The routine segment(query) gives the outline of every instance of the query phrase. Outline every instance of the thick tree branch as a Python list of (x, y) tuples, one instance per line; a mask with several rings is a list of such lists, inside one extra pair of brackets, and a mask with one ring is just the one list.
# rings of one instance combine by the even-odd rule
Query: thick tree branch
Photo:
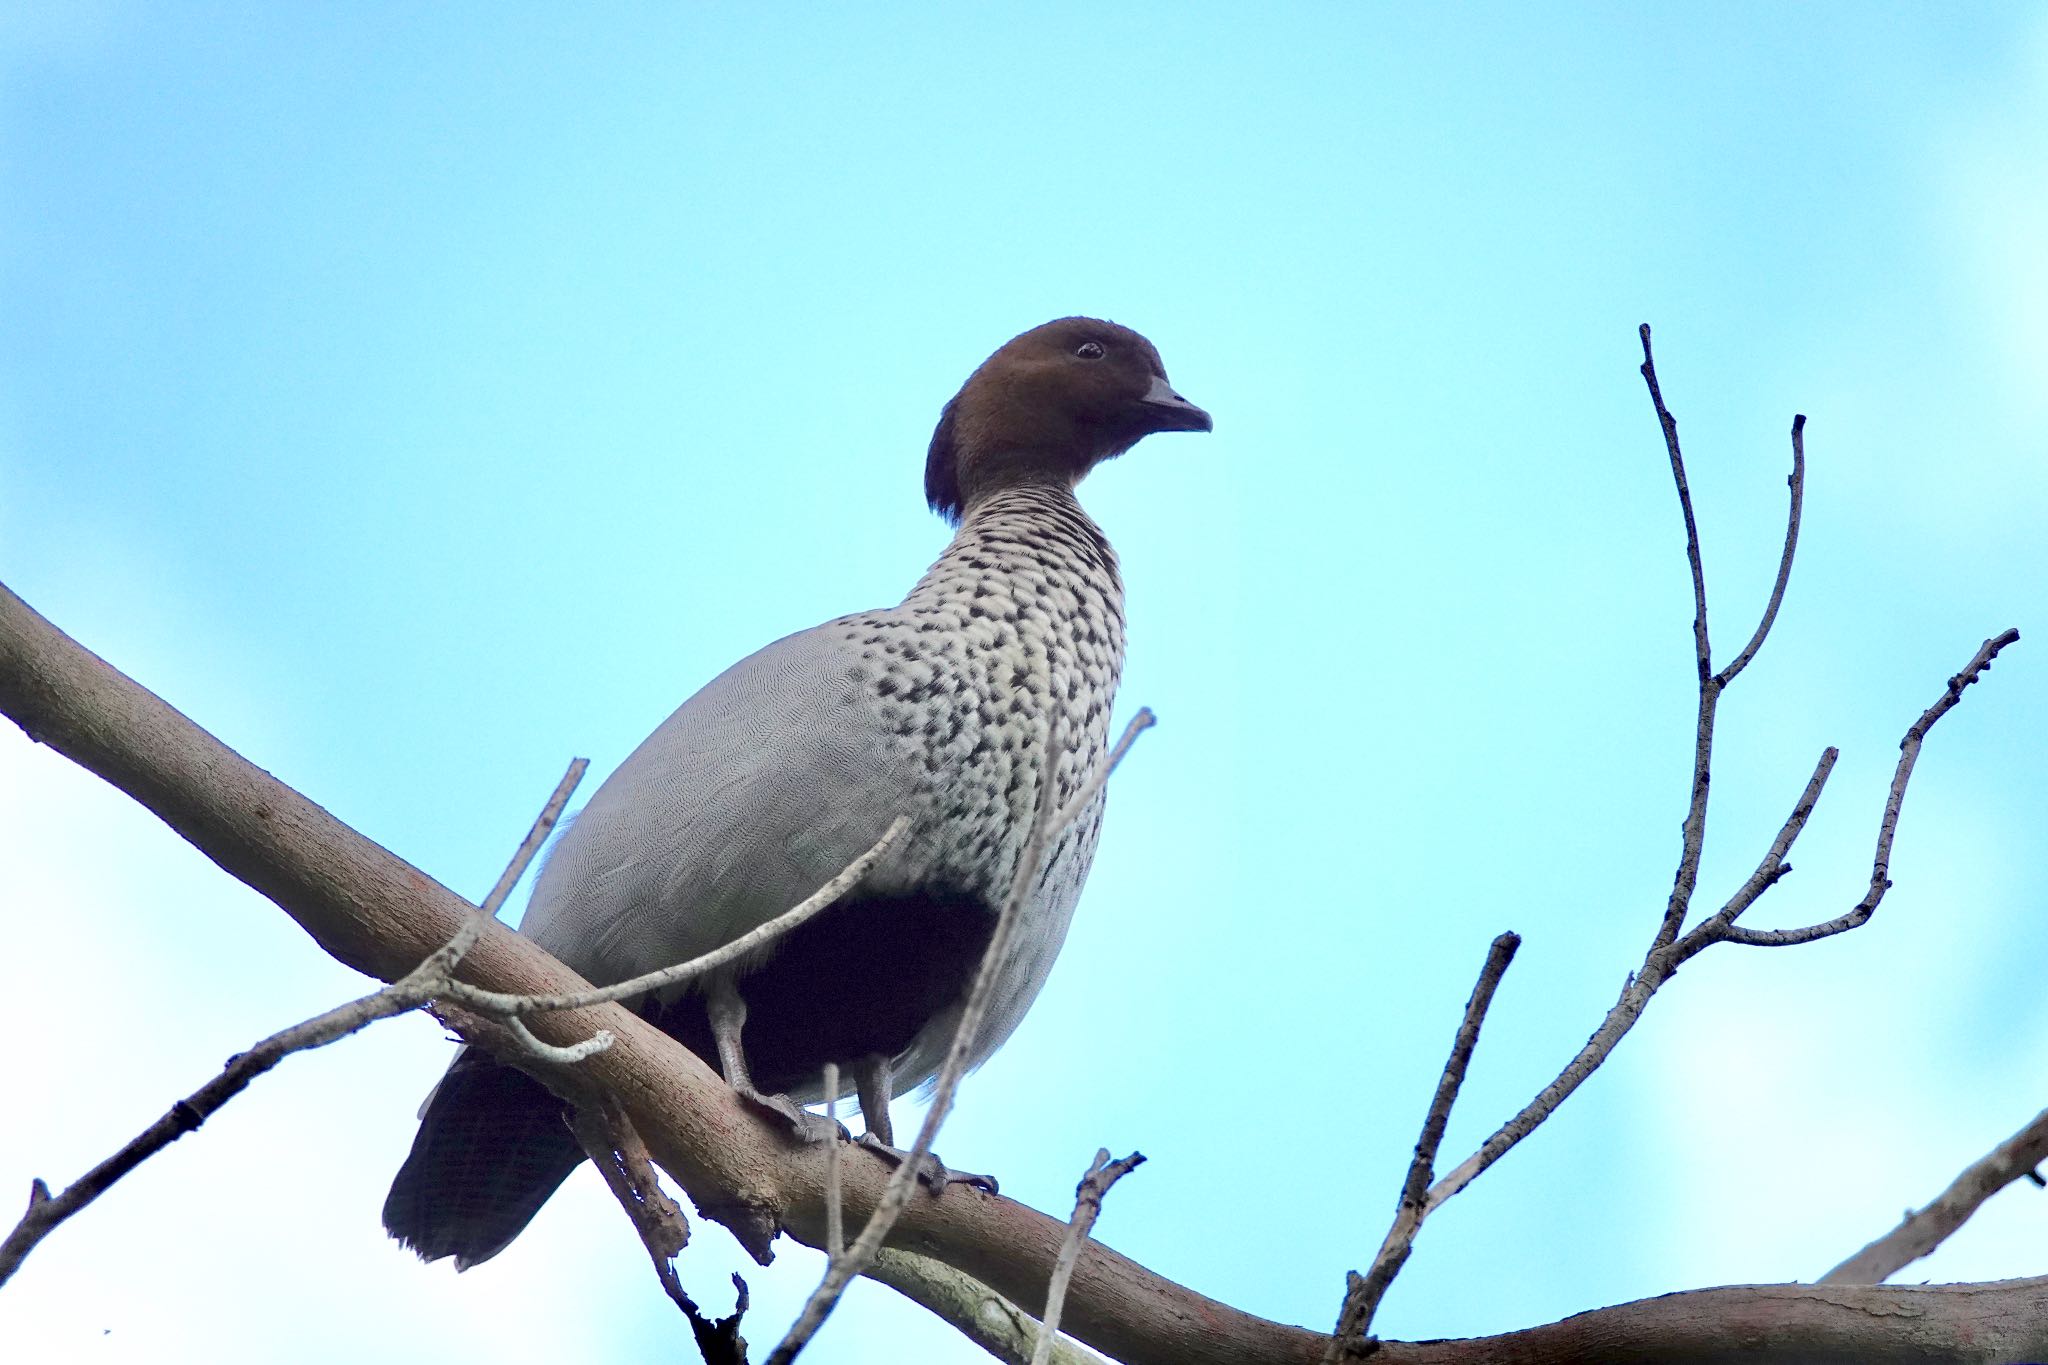
[(453, 938), (406, 976), (379, 991), (277, 1032), (229, 1061), (217, 1077), (183, 1100), (112, 1156), (53, 1198), (40, 1178), (33, 1182), (28, 1210), (0, 1247), (0, 1285), (4, 1285), (35, 1246), (61, 1223), (83, 1209), (147, 1159), (198, 1127), (261, 1075), (290, 1055), (338, 1041), (373, 1023), (421, 1007), (448, 983), (450, 974), (481, 933), (485, 916), (494, 915), (553, 827), (587, 767), (586, 759), (574, 759), (482, 906), (482, 916), (467, 916)]
[(1907, 1288), (1800, 1285), (1733, 1286), (1660, 1296), (1575, 1316), (1549, 1325), (1486, 1339), (1381, 1345), (1373, 1365), (1721, 1365), (2004, 1365), (2048, 1359), (2048, 1277), (1977, 1284)]
[[(0, 708), (26, 731), (135, 797), (225, 869), (271, 898), (339, 961), (389, 981), (405, 975), (470, 921), (481, 925), (461, 975), (487, 988), (526, 995), (586, 989), (587, 983), (501, 924), (483, 921), (463, 901), (259, 769), (72, 641), (0, 587)], [(1725, 1361), (1731, 1339), (1759, 1343), (1754, 1360), (1986, 1361), (2048, 1355), (2048, 1279), (1938, 1288), (1768, 1286), (1704, 1291), (1605, 1309), (1527, 1332), (1476, 1341), (1381, 1345), (1386, 1361), (1435, 1365), (1576, 1360), (1594, 1342), (1614, 1361)], [(778, 1224), (813, 1247), (824, 1243), (825, 1160), (757, 1117), (688, 1050), (616, 1004), (535, 1017), (535, 1032), (564, 1044), (610, 1028), (619, 1041), (577, 1068), (584, 1082), (614, 1092), (655, 1156), (707, 1215), (742, 1227)], [(1165, 1280), (1094, 1241), (1082, 1251), (1065, 1308), (1064, 1330), (1127, 1365), (1306, 1365), (1319, 1359), (1326, 1335), (1259, 1319)], [(940, 1200), (914, 1200), (895, 1229), (893, 1246), (943, 1261), (1016, 1303), (1043, 1293), (1065, 1234), (1065, 1224), (1000, 1197), (956, 1189)], [(880, 1161), (850, 1161), (842, 1173), (847, 1210), (858, 1218), (873, 1210), (885, 1180)]]
[[(0, 586), (0, 708), (28, 733), (129, 793), (231, 874), (271, 898), (339, 962), (384, 980), (402, 978), (471, 919), (481, 926), (460, 971), (467, 981), (509, 994), (542, 995), (590, 989), (588, 983), (500, 923), (482, 920), (465, 902), (230, 750), (185, 717), (72, 641), (10, 592)], [(614, 1092), (655, 1155), (705, 1215), (726, 1224), (759, 1255), (778, 1226), (813, 1247), (824, 1244), (824, 1159), (756, 1116), (692, 1052), (617, 1004), (534, 1016), (533, 1030), (548, 1042), (566, 1046), (608, 1029), (618, 1041), (577, 1068), (576, 1082)], [(1067, 1331), (1126, 1361), (1221, 1362), (1263, 1358), (1313, 1360), (1322, 1335), (1271, 1323), (1191, 1292), (1092, 1242), (1081, 1257), (1067, 1305)], [(891, 1244), (946, 1261), (1015, 1302), (1036, 1299), (1050, 1277), (1066, 1225), (1011, 1201), (958, 1188), (942, 1199), (910, 1202)], [(848, 1214), (863, 1219), (876, 1207), (887, 1177), (880, 1160), (846, 1162), (842, 1181)], [(451, 1010), (463, 1028), (478, 1023)]]

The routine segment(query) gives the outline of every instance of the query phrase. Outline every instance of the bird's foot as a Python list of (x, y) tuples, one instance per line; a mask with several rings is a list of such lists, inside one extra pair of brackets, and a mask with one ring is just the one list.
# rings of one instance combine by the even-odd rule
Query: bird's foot
[(782, 1122), (798, 1142), (808, 1145), (826, 1142), (850, 1140), (850, 1135), (845, 1126), (830, 1118), (807, 1110), (783, 1094), (765, 1094), (748, 1087), (735, 1087), (741, 1098)]
[[(927, 1153), (921, 1158), (916, 1172), (919, 1182), (935, 1194), (941, 1193), (950, 1184), (962, 1184), (992, 1195), (999, 1193), (997, 1180), (992, 1176), (952, 1170), (946, 1166), (932, 1153)], [(873, 1134), (868, 1132), (858, 1139), (858, 1145), (876, 1154), (893, 1165), (901, 1167), (910, 1157), (910, 1152), (889, 1145)]]

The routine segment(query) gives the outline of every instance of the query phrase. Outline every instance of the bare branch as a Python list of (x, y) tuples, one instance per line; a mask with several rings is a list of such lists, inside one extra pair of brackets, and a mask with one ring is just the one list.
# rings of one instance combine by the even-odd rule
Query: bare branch
[(196, 1129), (258, 1077), (293, 1053), (327, 1045), (380, 1020), (416, 1009), (434, 996), (483, 932), (484, 926), (538, 848), (587, 767), (587, 760), (575, 759), (486, 902), (485, 912), (466, 914), (454, 934), (400, 981), (275, 1034), (231, 1059), (218, 1077), (172, 1107), (166, 1114), (60, 1194), (52, 1196), (43, 1180), (34, 1180), (28, 1212), (0, 1246), (0, 1286), (4, 1284), (44, 1236), (99, 1197), (132, 1170), (183, 1135)]
[(411, 982), (402, 982), (338, 1007), (272, 1035), (230, 1061), (220, 1075), (177, 1103), (145, 1130), (58, 1194), (52, 1195), (42, 1180), (34, 1181), (28, 1210), (0, 1246), (0, 1285), (4, 1285), (21, 1263), (48, 1233), (93, 1202), (134, 1169), (179, 1138), (195, 1130), (259, 1076), (291, 1054), (335, 1042), (373, 1023), (418, 1008), (429, 996)]
[(1334, 1365), (1352, 1343), (1364, 1340), (1379, 1303), (1409, 1255), (1414, 1238), (1430, 1209), (1425, 1199), (1434, 1174), (1434, 1161), (1495, 990), (1519, 947), (1521, 937), (1509, 931), (1494, 939), (1472, 992), (1423, 1125), (1399, 1198), (1394, 1220), (1368, 1273), (1348, 1275), (1345, 1303), (1324, 1355), (1325, 1365)]
[(1695, 605), (1694, 637), (1698, 680), (1705, 685), (1712, 677), (1707, 621), (1707, 601), (1700, 542), (1681, 450), (1676, 419), (1665, 404), (1657, 376), (1651, 342), (1651, 328), (1646, 322), (1638, 327), (1644, 358), (1640, 371), (1645, 381), (1662, 430), (1684, 522)]
[[(1987, 641), (1963, 672), (1951, 679), (1942, 698), (1908, 729), (1881, 825), (1870, 890), (1858, 907), (1839, 919), (1804, 929), (1755, 931), (1734, 921), (1791, 869), (1784, 860), (1808, 820), (1837, 758), (1837, 750), (1826, 750), (1798, 801), (1755, 871), (1718, 912), (1681, 939), (1680, 934), (1694, 893), (1704, 842), (1715, 714), (1721, 690), (1755, 657), (1781, 605), (1797, 542), (1804, 481), (1803, 418), (1794, 418), (1790, 512), (1777, 580), (1759, 628), (1741, 655), (1721, 674), (1712, 673), (1705, 614), (1706, 596), (1697, 532), (1674, 418), (1666, 406), (1656, 376), (1648, 325), (1639, 328), (1644, 354), (1642, 372), (1662, 428), (1685, 523), (1696, 607), (1695, 639), (1699, 692), (1692, 782), (1679, 866), (1660, 926), (1640, 969), (1629, 977), (1617, 1001), (1582, 1048), (1551, 1083), (1427, 1193), (1420, 1210), (1424, 1218), (1535, 1129), (1601, 1064), (1638, 1020), (1654, 994), (1682, 963), (1715, 941), (1770, 945), (1806, 942), (1865, 923), (1886, 889), (1890, 849), (1907, 780), (1926, 733), (2019, 633), (2009, 630)], [(1360, 1283), (1346, 1300), (1367, 1291)]]
[(588, 767), (589, 760), (580, 757), (572, 759), (564, 775), (530, 828), (497, 882), (481, 903), (480, 908), (485, 915), (496, 916), (532, 860), (547, 839)]
[(2025, 1177), (2040, 1182), (2037, 1168), (2048, 1159), (2048, 1110), (2044, 1110), (2014, 1135), (1964, 1170), (1930, 1205), (1908, 1214), (1898, 1227), (1869, 1244), (1821, 1277), (1822, 1284), (1879, 1284), (1905, 1266), (1931, 1253), (1999, 1190)]
[(1901, 752), (1882, 813), (1869, 885), (1864, 897), (1851, 910), (1829, 921), (1794, 929), (1756, 930), (1737, 925), (1728, 925), (1720, 935), (1728, 941), (1753, 946), (1796, 946), (1852, 930), (1868, 921), (1892, 884), (1888, 874), (1892, 846), (1906, 789), (1928, 731), (1959, 702), (1963, 692), (1988, 670), (2000, 651), (2020, 638), (2018, 629), (2009, 629), (1985, 641), (1964, 670), (1950, 679), (1942, 696), (1908, 729), (1900, 744)]
[(1700, 543), (1675, 418), (1665, 403), (1657, 377), (1651, 343), (1651, 329), (1647, 323), (1638, 327), (1644, 358), (1641, 368), (1661, 428), (1684, 522), (1695, 606), (1694, 637), (1698, 692), (1693, 769), (1687, 813), (1682, 828), (1681, 857), (1653, 949), (1674, 942), (1684, 922), (1696, 886), (1704, 842), (1710, 782), (1713, 733), (1718, 699), (1724, 684), (1713, 674), (1707, 622), (1707, 600)]
[(1051, 1365), (1058, 1338), (1058, 1325), (1068, 1287), (1080, 1254), (1111, 1186), (1146, 1160), (1140, 1152), (1112, 1162), (1107, 1149), (1100, 1149), (1077, 1188), (1076, 1204), (1047, 1289), (1045, 1312), (1029, 1365)]
[[(841, 1156), (836, 1135), (828, 1146), (827, 1157), (826, 1209), (827, 1227), (825, 1250), (829, 1258), (838, 1258), (844, 1251), (843, 1200), (840, 1185)], [(823, 1090), (828, 1121), (837, 1125), (837, 1105), (840, 1089), (838, 1063), (828, 1061), (823, 1067)]]
[(1839, 750), (1831, 745), (1824, 750), (1806, 787), (1754, 872), (1719, 911), (1689, 932), (1678, 944), (1678, 961), (1682, 962), (1710, 944), (1726, 938), (1732, 923), (1771, 887), (1793, 870), (1784, 861), (1809, 819), (1839, 756)]
[(706, 1315), (683, 1287), (673, 1261), (689, 1240), (689, 1226), (683, 1211), (661, 1188), (644, 1141), (613, 1097), (604, 1096), (570, 1109), (571, 1125), (584, 1150), (631, 1221), (646, 1250), (665, 1295), (684, 1313), (705, 1365), (747, 1365), (746, 1344), (738, 1332), (749, 1302), (745, 1281), (733, 1275), (738, 1303), (732, 1316), (715, 1320)]
[(1755, 657), (1768, 635), (1784, 599), (1796, 550), (1802, 511), (1805, 468), (1803, 440), (1804, 415), (1795, 415), (1791, 429), (1793, 468), (1788, 478), (1789, 502), (1787, 525), (1777, 576), (1763, 615), (1754, 634), (1738, 655), (1716, 675), (1715, 680), (1723, 688), (1745, 669)]
[[(218, 864), (272, 900), (343, 964), (393, 981), (405, 977), (472, 921), (478, 926), (465, 968), (479, 983), (510, 993), (538, 995), (580, 990), (587, 984), (544, 952), (342, 823), (76, 644), (10, 592), (0, 587), (0, 709), (30, 734), (134, 797)], [(1491, 1339), (1378, 1346), (1386, 1365), (1539, 1365), (1586, 1359), (1664, 1365), (1725, 1361), (1730, 1340), (1755, 1340), (1758, 1365), (1817, 1360), (1973, 1362), (2048, 1358), (2048, 1278), (1954, 1287), (1752, 1286), (1662, 1296)], [(535, 1019), (535, 1032), (561, 1043), (610, 1028), (620, 1041), (580, 1067), (589, 1083), (617, 1094), (660, 1162), (705, 1214), (739, 1230), (784, 1227), (812, 1246), (823, 1244), (824, 1160), (814, 1149), (794, 1148), (684, 1047), (617, 1004)], [(1084, 1248), (1062, 1317), (1073, 1334), (1127, 1365), (1304, 1365), (1319, 1359), (1328, 1335), (1260, 1319), (1164, 1279), (1094, 1241)], [(1042, 1293), (1064, 1232), (1062, 1224), (1005, 1198), (915, 1200), (901, 1217), (896, 1234), (1016, 1302)], [(880, 1201), (882, 1179), (872, 1162), (846, 1168), (846, 1207), (857, 1216)]]
[[(1650, 999), (1681, 963), (1714, 941), (1770, 945), (1806, 942), (1861, 925), (1889, 884), (1882, 874), (1912, 761), (1929, 727), (1953, 706), (1961, 693), (2018, 634), (2009, 630), (1986, 642), (1964, 672), (1951, 679), (1943, 698), (1909, 729), (1880, 833), (1878, 872), (1873, 874), (1872, 893), (1856, 910), (1828, 924), (1793, 930), (1755, 931), (1722, 918), (1728, 907), (1679, 942), (1654, 946), (1593, 1035), (1561, 1073), (1474, 1153), (1429, 1191), (1424, 1213), (1433, 1211), (1540, 1125), (1606, 1058), (1637, 1021)], [(1778, 858), (1792, 846), (1833, 763), (1825, 753), (1805, 792), (1771, 847)], [(1759, 876), (1755, 874), (1728, 904), (1738, 913), (1756, 897), (1743, 895)], [(1768, 854), (1759, 869), (1766, 887), (1782, 874)]]
[(672, 1260), (689, 1243), (689, 1225), (681, 1208), (661, 1189), (643, 1140), (613, 1096), (571, 1109), (571, 1123), (580, 1143), (630, 1218), (658, 1269)]
[[(518, 1014), (505, 1014), (500, 1020), (509, 1032), (528, 1053), (541, 1060), (560, 1066), (570, 1066), (585, 1060), (611, 1046), (616, 1036), (605, 1030), (571, 1044), (559, 1045), (549, 1043), (539, 1038)], [(456, 989), (462, 983), (451, 981), (445, 983), (437, 994), (444, 999), (461, 999)]]
[(1669, 1294), (1578, 1315), (1544, 1326), (1482, 1339), (1380, 1344), (1373, 1365), (1707, 1365), (2001, 1365), (2048, 1360), (2048, 1277), (1970, 1285), (1918, 1287), (1811, 1285), (1747, 1285)]
[[(986, 1285), (937, 1260), (884, 1245), (863, 1275), (890, 1287), (947, 1322), (989, 1354), (1007, 1365), (1029, 1365), (1036, 1341), (1040, 1339), (1038, 1320)], [(1051, 1365), (1105, 1365), (1103, 1358), (1068, 1338), (1056, 1336), (1052, 1346)]]

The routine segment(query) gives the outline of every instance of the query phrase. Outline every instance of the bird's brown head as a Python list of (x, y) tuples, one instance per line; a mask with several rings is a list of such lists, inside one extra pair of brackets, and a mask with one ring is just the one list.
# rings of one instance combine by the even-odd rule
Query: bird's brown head
[(1039, 326), (1009, 341), (978, 368), (944, 410), (929, 449), (925, 488), (932, 508), (957, 523), (970, 505), (990, 493), (1017, 484), (1054, 481), (1070, 487), (1097, 464), (1124, 452), (1149, 433), (1164, 431), (1209, 431), (1210, 415), (1172, 390), (1156, 348), (1141, 334), (1111, 322), (1070, 316)]

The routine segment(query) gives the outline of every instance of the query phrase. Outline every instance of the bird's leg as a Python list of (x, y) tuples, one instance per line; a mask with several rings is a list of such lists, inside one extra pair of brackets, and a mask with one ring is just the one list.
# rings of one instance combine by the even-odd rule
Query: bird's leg
[(893, 1094), (892, 1059), (876, 1054), (862, 1059), (852, 1067), (866, 1135), (872, 1137), (883, 1146), (893, 1149), (894, 1143), (889, 1107)]
[(844, 1131), (836, 1122), (808, 1112), (784, 1094), (764, 1094), (754, 1086), (745, 1059), (741, 1038), (748, 1007), (731, 978), (720, 976), (711, 983), (706, 996), (706, 1005), (721, 1070), (728, 1085), (746, 1100), (784, 1120), (798, 1140), (809, 1143), (838, 1139)]
[[(858, 1144), (894, 1164), (901, 1165), (910, 1154), (894, 1146), (889, 1104), (893, 1094), (892, 1060), (886, 1056), (870, 1055), (854, 1062), (852, 1069), (865, 1130)], [(927, 1153), (920, 1162), (917, 1173), (921, 1183), (937, 1194), (948, 1184), (965, 1184), (992, 1194), (998, 1191), (997, 1181), (989, 1176), (952, 1170), (944, 1165), (935, 1154)]]

